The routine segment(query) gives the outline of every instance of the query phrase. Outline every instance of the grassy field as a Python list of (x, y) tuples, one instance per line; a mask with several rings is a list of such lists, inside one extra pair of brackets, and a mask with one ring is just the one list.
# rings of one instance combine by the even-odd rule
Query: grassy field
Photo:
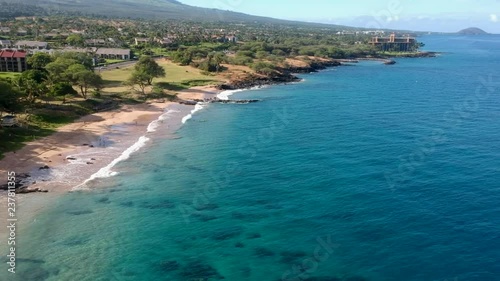
[[(132, 72), (133, 66), (100, 72), (107, 86), (102, 91), (103, 94), (102, 98), (91, 98), (87, 100), (80, 98), (72, 98), (65, 105), (58, 101), (53, 101), (47, 104), (43, 103), (38, 103), (38, 107), (34, 109), (28, 121), (24, 119), (28, 116), (20, 115), (16, 116), (23, 126), (14, 128), (0, 128), (0, 159), (3, 158), (4, 153), (17, 150), (22, 147), (25, 143), (51, 134), (60, 126), (67, 124), (80, 117), (93, 112), (95, 107), (110, 100), (118, 104), (140, 102), (137, 98), (132, 95), (122, 94), (130, 91), (130, 87), (123, 85)], [(158, 62), (166, 71), (166, 77), (162, 78), (154, 79), (154, 84), (164, 89), (172, 91), (177, 91), (195, 86), (216, 84), (223, 80), (222, 76), (211, 76), (202, 74), (200, 70), (189, 66), (179, 66), (166, 60), (162, 60)], [(0, 73), (0, 78), (13, 77), (20, 75), (17, 73)], [(166, 93), (167, 97), (173, 96), (172, 93)]]
[(20, 74), (21, 73), (11, 72), (0, 72), (0, 79), (3, 78), (14, 78), (19, 76)]
[(125, 62), (125, 60), (115, 59), (106, 59), (106, 64), (112, 64), (116, 63)]
[[(215, 76), (209, 76), (202, 74), (200, 70), (189, 66), (180, 66), (165, 60), (161, 60), (157, 62), (166, 70), (166, 77), (154, 79), (153, 83), (159, 85), (163, 88), (171, 90), (180, 90), (195, 86), (207, 85), (212, 84), (217, 84), (222, 78)], [(128, 78), (132, 72), (133, 66), (117, 69), (102, 72), (101, 74), (107, 86), (102, 92), (120, 92), (128, 89), (128, 87), (122, 85)]]

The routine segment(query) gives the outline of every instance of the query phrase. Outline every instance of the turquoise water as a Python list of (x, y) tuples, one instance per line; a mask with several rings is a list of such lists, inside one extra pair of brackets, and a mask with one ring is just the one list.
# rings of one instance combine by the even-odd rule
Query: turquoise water
[(121, 172), (118, 176), (98, 181), (96, 189), (65, 195), (45, 212), (20, 237), (18, 272), (16, 276), (19, 280), (289, 280), (381, 280), (500, 280), (500, 111), (499, 90), (500, 36), (472, 37), (428, 36), (423, 39), (427, 49), (446, 52), (437, 58), (397, 59), (397, 65), (387, 66), (372, 61), (302, 76), (305, 82), (236, 93), (233, 98), (258, 98), (263, 102), (245, 105), (211, 105), (200, 111), (178, 131), (179, 139), (169, 140), (158, 138), (114, 169)]

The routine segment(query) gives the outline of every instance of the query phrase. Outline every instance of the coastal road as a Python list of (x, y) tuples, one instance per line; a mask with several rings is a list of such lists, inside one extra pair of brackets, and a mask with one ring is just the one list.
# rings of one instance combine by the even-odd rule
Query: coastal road
[(128, 61), (112, 64), (105, 66), (96, 67), (95, 70), (95, 72), (99, 73), (100, 72), (111, 70), (118, 68), (122, 68), (135, 65), (137, 62), (137, 60), (131, 60), (133, 61)]
[[(123, 68), (135, 65), (138, 61), (139, 60), (131, 60), (129, 61), (128, 61), (112, 64), (106, 66), (96, 67), (95, 70), (96, 73), (99, 73), (103, 71), (107, 71), (119, 68)], [(154, 57), (155, 60), (159, 60), (163, 59), (163, 57)]]

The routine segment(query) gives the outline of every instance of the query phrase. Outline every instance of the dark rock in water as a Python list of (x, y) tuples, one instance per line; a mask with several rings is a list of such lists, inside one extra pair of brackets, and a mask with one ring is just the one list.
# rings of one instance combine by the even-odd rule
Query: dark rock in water
[(249, 267), (245, 267), (240, 270), (243, 276), (247, 278), (251, 276), (251, 268)]
[(236, 248), (243, 248), (246, 246), (241, 242), (237, 242), (235, 245)]
[(125, 207), (132, 207), (134, 206), (134, 202), (130, 201), (126, 201), (128, 202), (120, 202), (119, 205)]
[(190, 165), (186, 165), (185, 167), (191, 170), (200, 172), (204, 172), (205, 170), (202, 168)]
[(243, 232), (243, 228), (238, 226), (233, 226), (235, 227), (230, 227), (218, 230), (214, 232), (211, 236), (212, 239), (217, 241), (221, 241), (240, 236)]
[(77, 158), (73, 157), (66, 157), (67, 160), (77, 160)]
[(257, 257), (270, 257), (275, 255), (276, 254), (272, 251), (266, 248), (262, 247), (258, 247), (254, 249), (254, 252)]
[(204, 263), (201, 261), (193, 261), (195, 262), (190, 262), (184, 266), (181, 272), (181, 277), (182, 275), (185, 279), (182, 280), (203, 280), (224, 279), (224, 277), (217, 272), (218, 271), (208, 264)]
[(386, 65), (392, 65), (396, 64), (396, 61), (392, 60), (388, 60), (383, 63)]
[(41, 167), (40, 166), (39, 170), (44, 170), (49, 169), (51, 168), (47, 165), (45, 165)]
[(210, 103), (214, 103), (231, 104), (246, 104), (259, 102), (261, 100), (227, 100), (213, 99), (215, 100), (210, 100)]
[(18, 194), (35, 193), (39, 192), (46, 193), (49, 191), (47, 190), (43, 190), (39, 188), (29, 189), (31, 188), (22, 188), (17, 191)]
[(162, 261), (160, 264), (160, 268), (162, 271), (169, 272), (177, 270), (180, 268), (180, 264), (176, 261), (174, 260), (170, 260), (168, 261)]
[(81, 215), (90, 214), (94, 212), (91, 210), (74, 210), (76, 211), (71, 211), (65, 212), (72, 215)]
[(44, 264), (45, 262), (44, 260), (36, 259), (17, 258), (16, 257), (16, 261), (24, 263), (29, 263), (40, 264)]
[(290, 251), (286, 250), (288, 251), (282, 251), (280, 254), (281, 258), (281, 262), (288, 264), (294, 263), (300, 261), (306, 257), (307, 255), (305, 252), (301, 251)]
[(93, 162), (86, 162), (87, 165), (95, 164)]
[(140, 207), (150, 209), (170, 209), (175, 208), (175, 203), (169, 200), (161, 200), (163, 201), (155, 202), (144, 202), (139, 205)]
[(306, 280), (311, 281), (341, 281), (343, 280), (337, 277), (311, 277)]
[(110, 201), (108, 197), (104, 197), (97, 200), (98, 203), (102, 203), (106, 204), (110, 203)]
[(247, 213), (233, 212), (232, 214), (232, 218), (235, 219), (249, 221), (253, 222), (258, 221), (264, 218), (269, 217), (269, 214), (265, 213)]
[(195, 206), (195, 208), (198, 212), (199, 211), (214, 210), (220, 207), (216, 204), (210, 203), (209, 204), (205, 204), (200, 206)]
[[(23, 188), (24, 188), (24, 184), (21, 182), (22, 180), (18, 178), (16, 178), (14, 188), (15, 186), (15, 189), (19, 190)], [(7, 183), (8, 184), (0, 185), (0, 190), (8, 190), (9, 188), (9, 184)]]
[(203, 222), (209, 221), (217, 219), (217, 217), (213, 215), (209, 215), (196, 213), (193, 213), (191, 216)]
[(179, 102), (180, 104), (189, 105), (195, 105), (199, 102), (196, 101), (188, 100), (180, 100)]
[(247, 235), (248, 240), (249, 239), (252, 239), (261, 238), (261, 234), (259, 233), (251, 233)]
[(68, 246), (77, 246), (87, 244), (90, 239), (87, 237), (81, 237), (76, 236), (72, 237), (63, 241), (62, 244)]
[(50, 276), (51, 275), (49, 271), (45, 269), (40, 266), (35, 266), (37, 267), (31, 267), (21, 273), (16, 273), (16, 275), (19, 274), (20, 279), (18, 280), (31, 280), (42, 281), (47, 280)]
[(343, 281), (367, 281), (369, 280), (365, 278), (360, 276), (351, 276), (353, 277), (348, 277), (343, 279)]

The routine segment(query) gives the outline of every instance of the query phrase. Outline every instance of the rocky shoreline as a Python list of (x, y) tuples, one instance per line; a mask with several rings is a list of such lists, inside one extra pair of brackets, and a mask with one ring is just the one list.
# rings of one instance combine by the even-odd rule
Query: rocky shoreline
[[(392, 65), (397, 63), (393, 60), (394, 56), (389, 56), (387, 57), (370, 57), (351, 59), (333, 59), (315, 60), (309, 61), (307, 66), (291, 66), (284, 68), (277, 68), (277, 72), (267, 76), (256, 74), (251, 74), (241, 79), (232, 81), (218, 85), (216, 89), (223, 90), (231, 90), (246, 89), (254, 87), (259, 87), (269, 85), (281, 84), (300, 81), (301, 79), (293, 74), (312, 73), (331, 67), (337, 67), (352, 63), (356, 63), (362, 60), (366, 60), (379, 61), (387, 65)], [(418, 58), (435, 57), (440, 53), (436, 52), (419, 52), (417, 53), (400, 54), (397, 58)]]
[(284, 68), (277, 68), (277, 72), (268, 76), (256, 74), (251, 74), (241, 79), (228, 82), (217, 86), (218, 90), (229, 90), (246, 89), (254, 87), (259, 87), (269, 85), (281, 84), (301, 81), (302, 79), (293, 74), (318, 72), (327, 68), (341, 66), (342, 64), (339, 60), (333, 60), (315, 61), (311, 61), (308, 66), (292, 66)]

